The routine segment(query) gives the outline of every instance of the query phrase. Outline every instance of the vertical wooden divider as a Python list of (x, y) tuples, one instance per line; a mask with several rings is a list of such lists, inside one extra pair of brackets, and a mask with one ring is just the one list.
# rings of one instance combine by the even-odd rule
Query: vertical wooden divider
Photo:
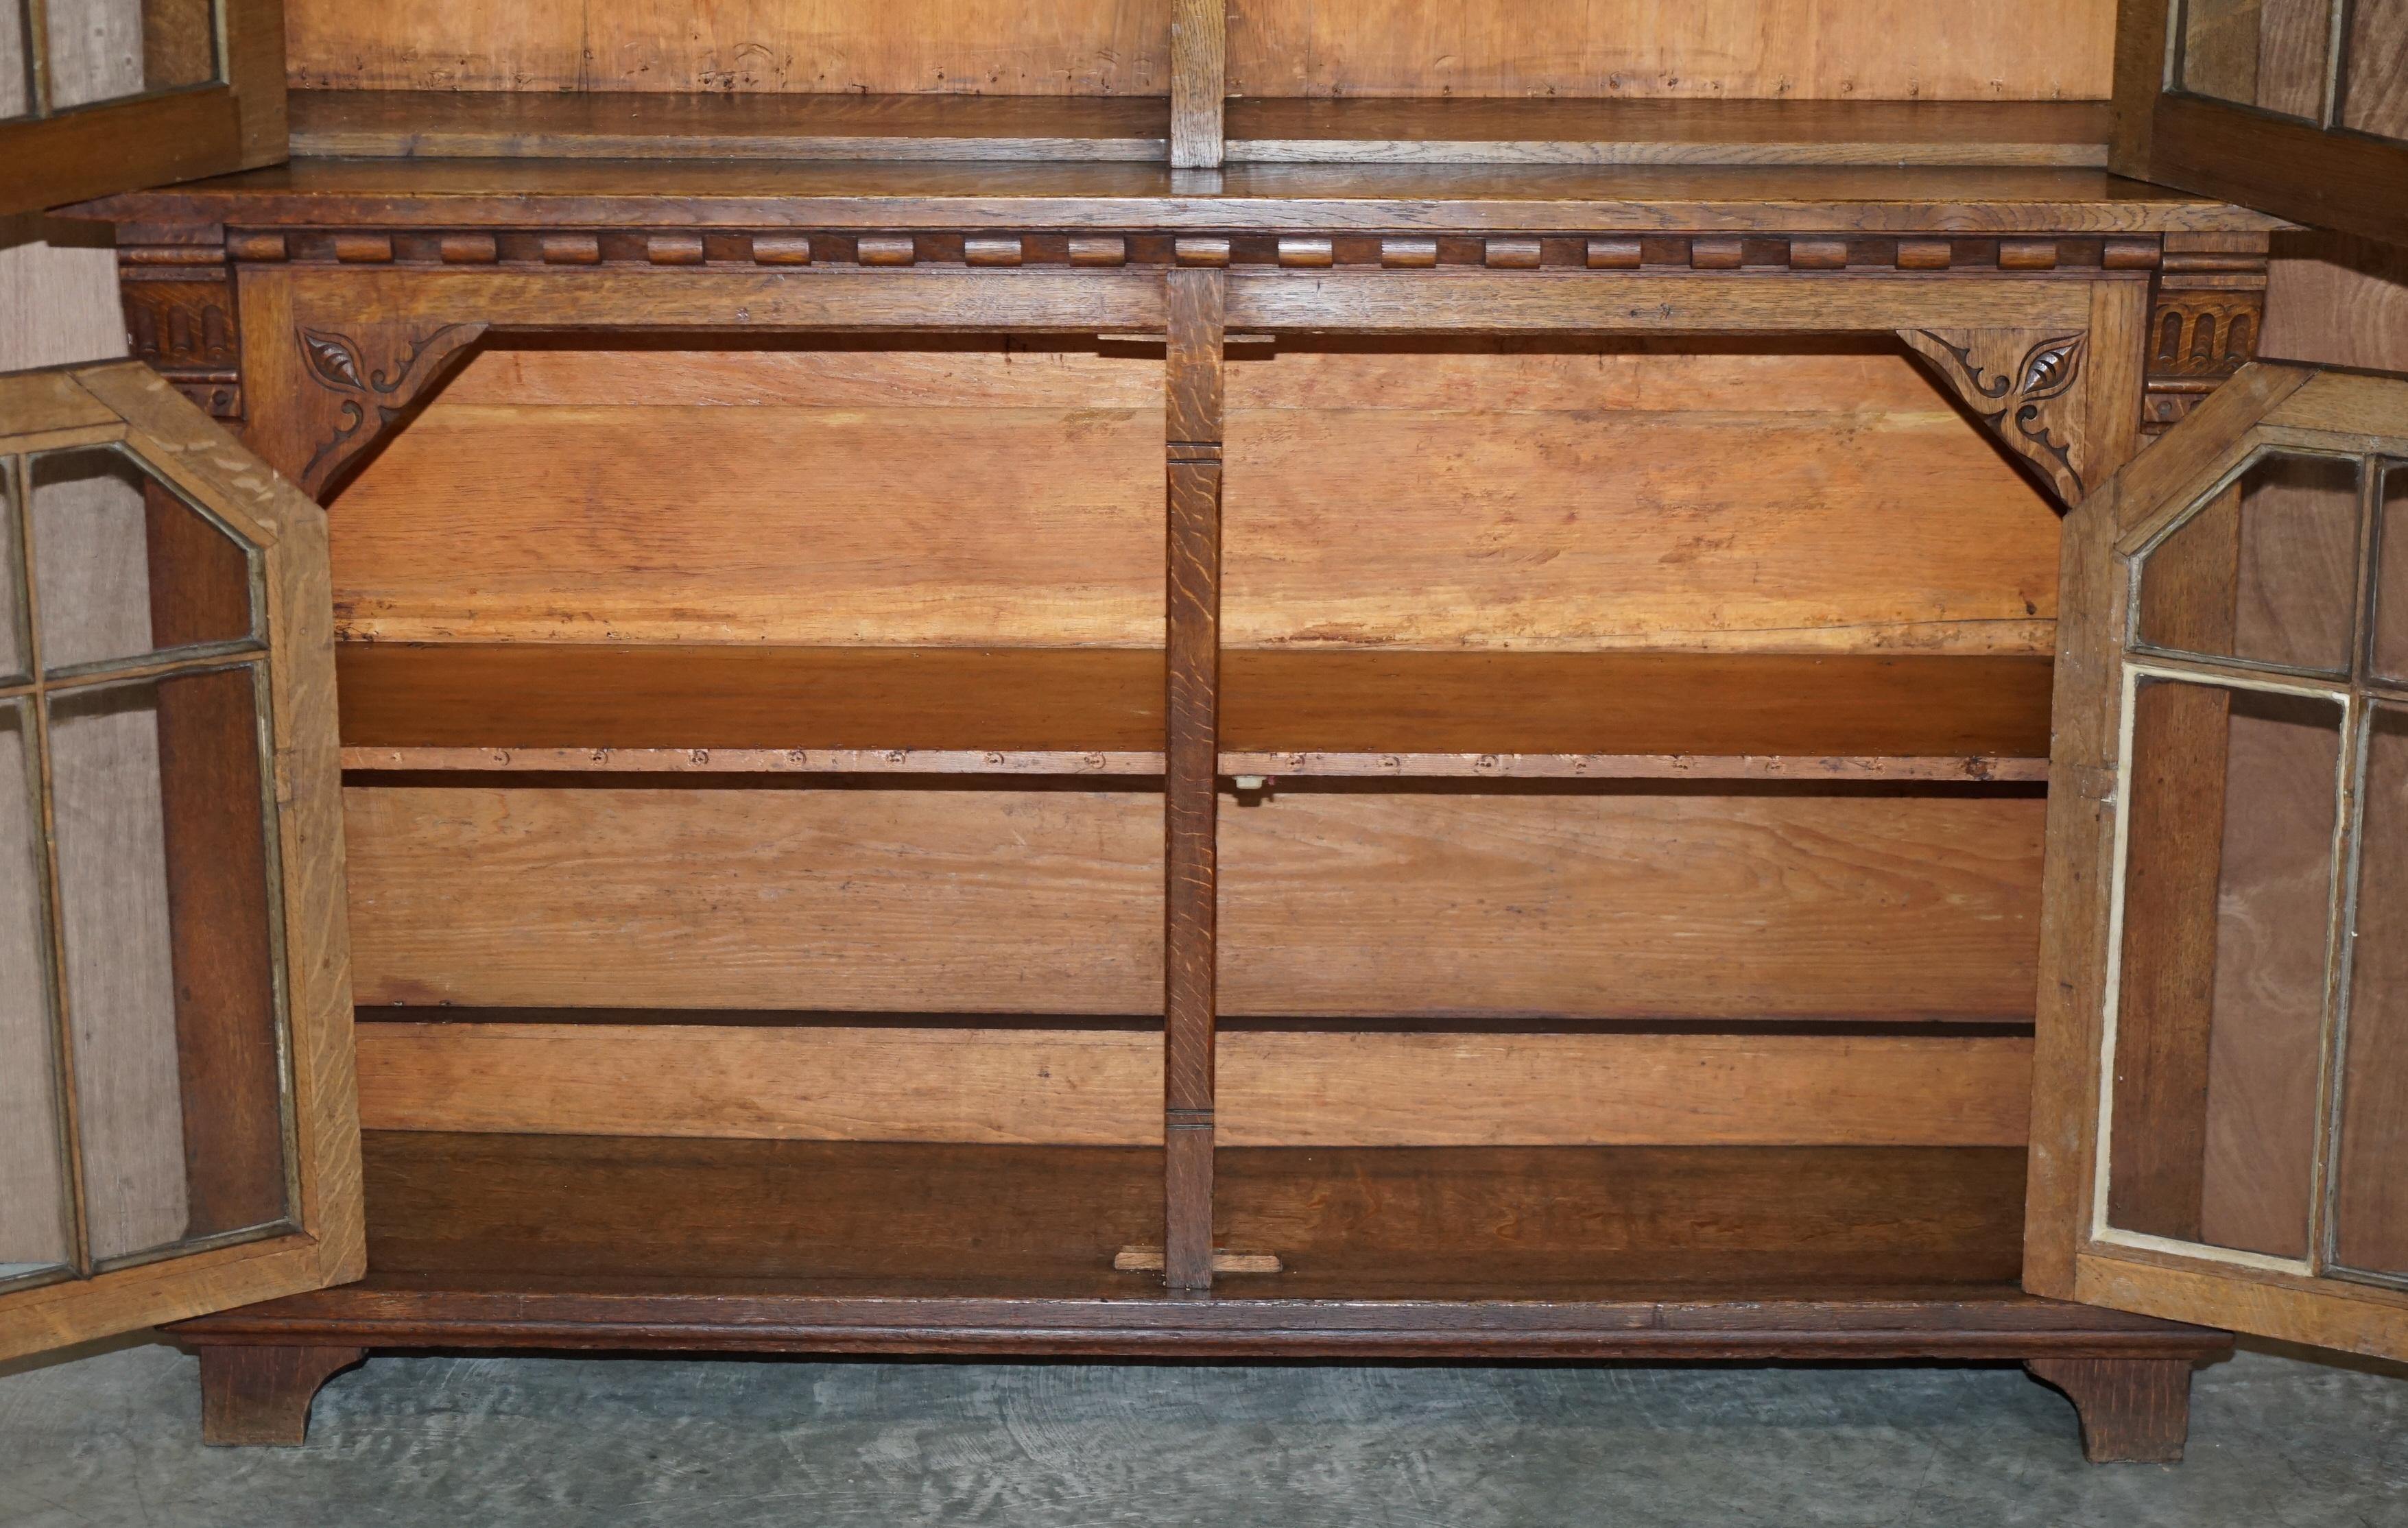
[(1167, 650), (1165, 1020), (1165, 1283), (1174, 1290), (1205, 1290), (1211, 1285), (1216, 932), (1217, 732), (1225, 271), (1178, 267), (1167, 273)]
[(1171, 0), (1171, 58), (1170, 164), (1175, 168), (1218, 168), (1223, 164), (1225, 107), (1226, 93), (1226, 0)]

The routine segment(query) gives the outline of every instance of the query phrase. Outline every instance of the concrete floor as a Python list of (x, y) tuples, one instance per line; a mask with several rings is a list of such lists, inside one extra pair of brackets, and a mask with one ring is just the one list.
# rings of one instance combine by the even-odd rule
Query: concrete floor
[(2047, 1528), (2401, 1528), (2408, 1523), (2408, 1370), (2333, 1366), (2253, 1350), (2198, 1375), (2189, 1461), (2179, 1466), (2086, 1466), (2068, 1403), (2008, 1368), (1215, 1367), (381, 1357), (334, 1379), (320, 1396), (307, 1449), (219, 1450), (199, 1446), (195, 1362), (168, 1348), (143, 1343), (69, 1362), (0, 1368), (0, 1525), (10, 1528), (555, 1525), (973, 1524), (1314, 1528), (1326, 1524), (1481, 1528), (1494, 1524), (1806, 1528), (1810, 1525), (2043, 1525)]

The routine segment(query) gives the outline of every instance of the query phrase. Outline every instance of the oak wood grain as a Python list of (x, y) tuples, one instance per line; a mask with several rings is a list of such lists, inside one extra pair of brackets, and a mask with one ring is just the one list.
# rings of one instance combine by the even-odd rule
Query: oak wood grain
[(1239, 231), (1304, 225), (1334, 232), (1628, 232), (1995, 235), (2028, 231), (2059, 235), (2271, 229), (2277, 221), (2214, 198), (2082, 169), (1999, 167), (1722, 166), (1236, 165), (1225, 170), (1217, 193), (1173, 183), (1169, 167), (1122, 164), (984, 164), (504, 160), (450, 161), (300, 159), (280, 167), (81, 204), (75, 214), (157, 225), (528, 227), (880, 228)]
[(2111, 0), (2057, 0), (2017, 12), (1936, 12), (1900, 0), (1779, 5), (1757, 0), (1709, 9), (1665, 7), (1629, 0), (1577, 7), (1506, 8), (1432, 0), (1398, 5), (1362, 0), (1256, 0), (1237, 9), (1231, 32), (1231, 89), (1244, 95), (1678, 96), (1762, 98), (2097, 99), (2106, 96), (2114, 16)]
[(1803, 100), (1512, 97), (1247, 97), (1229, 102), (1227, 157), (1231, 163), (1403, 163), (1961, 165), (2104, 167), (2109, 121), (2103, 102)]
[(767, 6), (702, 5), (672, 11), (623, 0), (590, 6), (540, 0), (496, 14), (473, 0), (440, 0), (367, 16), (337, 0), (288, 0), (288, 74), (294, 87), (523, 92), (952, 93), (1011, 95), (1163, 94), (1168, 79), (1168, 30), (1156, 7), (1131, 0), (910, 0), (894, 7), (865, 7), (839, 0), (777, 0)]
[(292, 151), (297, 155), (354, 158), (835, 159), (1163, 161), (1168, 137), (1168, 104), (1160, 97), (987, 94), (829, 94), (588, 90), (561, 93), (319, 88), (292, 94)]
[(1215, 1031), (1219, 958), (1217, 848), (1221, 620), (1223, 364), (1226, 278), (1220, 270), (1181, 268), (1166, 274), (1167, 338), (1165, 369), (1167, 464), (1165, 835), (1164, 959), (1165, 1283), (1172, 1289), (1209, 1290), (1213, 1280)]
[[(1161, 1041), (1142, 1029), (654, 1024), (603, 1009), (574, 1022), (456, 1021), (439, 1010), (370, 1010), (359, 1033), (362, 1109), (369, 1130), (1111, 1146), (1160, 1144)], [(1218, 1037), (1215, 1135), (1225, 1146), (1766, 1145), (2016, 1146), (2024, 1142), (2030, 1041), (2000, 1035), (1482, 1034), (1239, 1030)]]

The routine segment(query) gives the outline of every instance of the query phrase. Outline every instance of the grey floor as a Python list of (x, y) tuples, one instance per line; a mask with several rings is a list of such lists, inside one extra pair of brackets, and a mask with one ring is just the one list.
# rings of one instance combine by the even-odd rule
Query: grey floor
[(304, 1449), (203, 1449), (198, 1441), (196, 1364), (172, 1349), (145, 1343), (64, 1363), (0, 1367), (0, 1525), (832, 1525), (937, 1523), (1309, 1528), (1323, 1524), (1799, 1527), (1806, 1525), (2044, 1525), (2048, 1528), (2389, 1528), (2408, 1524), (2408, 1371), (2328, 1365), (2255, 1350), (2200, 1372), (2189, 1460), (2179, 1467), (2084, 1465), (2069, 1405), (2011, 1369), (1181, 1367), (563, 1359), (377, 1358), (328, 1384)]

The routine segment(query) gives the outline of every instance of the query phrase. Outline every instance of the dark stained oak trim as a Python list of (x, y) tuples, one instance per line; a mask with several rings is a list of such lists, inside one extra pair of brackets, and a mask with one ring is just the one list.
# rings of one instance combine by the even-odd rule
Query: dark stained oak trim
[(83, 204), (73, 215), (150, 226), (810, 227), (1134, 229), (1206, 233), (1251, 230), (1779, 233), (1885, 235), (2117, 234), (2272, 230), (2279, 221), (2213, 200), (2085, 169), (1823, 166), (1235, 165), (1223, 172), (1215, 192), (1175, 181), (1168, 166), (1117, 164), (990, 164), (533, 160), (300, 160), (277, 167)]

